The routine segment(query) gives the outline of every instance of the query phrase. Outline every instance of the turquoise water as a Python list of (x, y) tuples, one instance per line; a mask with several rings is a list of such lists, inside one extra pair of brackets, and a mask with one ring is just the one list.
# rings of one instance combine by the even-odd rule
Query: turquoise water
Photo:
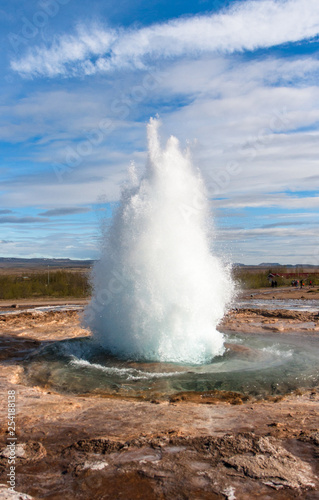
[(207, 364), (198, 365), (127, 360), (122, 360), (111, 355), (88, 338), (73, 339), (52, 343), (42, 347), (25, 361), (25, 371), (24, 375), (26, 383), (43, 387), (61, 392), (80, 394), (96, 394), (101, 395), (110, 394), (122, 396), (151, 398), (155, 396), (163, 398), (182, 391), (201, 391), (215, 390), (235, 391), (254, 397), (285, 394), (300, 388), (310, 388), (319, 384), (319, 370), (318, 366), (319, 344), (318, 338), (313, 336), (283, 335), (256, 335), (234, 334), (226, 336), (225, 351), (223, 355), (215, 357)]
[(294, 311), (305, 312), (319, 312), (319, 300), (313, 299), (290, 299), (286, 300), (280, 299), (267, 299), (263, 300), (250, 298), (249, 300), (240, 300), (235, 304), (239, 308), (255, 308), (271, 310), (282, 309)]

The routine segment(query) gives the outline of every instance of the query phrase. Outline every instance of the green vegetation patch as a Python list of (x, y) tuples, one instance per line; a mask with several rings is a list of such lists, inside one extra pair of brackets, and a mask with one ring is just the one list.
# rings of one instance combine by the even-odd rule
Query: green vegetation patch
[[(292, 281), (295, 279), (300, 281), (302, 279), (304, 285), (309, 286), (311, 280), (311, 286), (318, 286), (319, 282), (319, 273), (312, 273), (305, 277), (301, 269), (302, 274), (301, 277), (299, 272), (296, 272), (293, 276), (285, 277), (284, 274), (287, 274), (285, 269), (278, 268), (267, 271), (260, 271), (256, 270), (252, 271), (248, 271), (244, 269), (240, 269), (236, 268), (233, 272), (234, 279), (240, 284), (241, 288), (254, 289), (267, 287), (271, 287), (271, 283), (268, 279), (268, 275), (272, 273), (280, 275), (274, 278), (277, 282), (277, 287), (286, 286), (284, 287), (291, 286)], [(317, 292), (317, 289), (312, 289), (309, 291)]]
[(48, 297), (52, 297), (56, 298), (67, 297), (84, 298), (90, 296), (91, 290), (87, 273), (62, 271), (57, 271), (41, 272), (28, 275), (6, 275), (0, 276), (0, 299), (5, 299), (9, 300), (14, 299)]

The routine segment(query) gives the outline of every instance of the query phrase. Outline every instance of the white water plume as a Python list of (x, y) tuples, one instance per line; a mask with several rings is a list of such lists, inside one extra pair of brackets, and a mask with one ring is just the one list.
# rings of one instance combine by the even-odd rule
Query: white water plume
[(110, 229), (103, 239), (100, 259), (95, 265), (92, 273), (93, 297), (85, 313), (86, 325), (92, 330), (94, 338), (114, 355), (131, 359), (200, 364), (207, 362), (213, 357), (224, 353), (223, 336), (216, 328), (231, 300), (233, 288), (229, 268), (211, 251), (212, 235), (208, 204), (202, 178), (192, 165), (189, 153), (181, 153), (178, 141), (175, 137), (170, 137), (165, 148), (161, 148), (158, 135), (159, 121), (151, 119), (148, 130), (149, 154), (146, 171), (142, 179), (138, 181), (133, 169), (131, 173), (131, 185), (123, 190), (121, 202), (115, 215)]

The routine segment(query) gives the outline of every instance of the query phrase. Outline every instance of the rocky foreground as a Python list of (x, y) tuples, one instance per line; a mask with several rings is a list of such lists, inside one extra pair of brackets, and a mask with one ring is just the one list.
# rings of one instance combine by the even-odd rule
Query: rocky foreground
[[(90, 334), (81, 328), (78, 313), (74, 311), (40, 313), (35, 311), (5, 316), (0, 314), (0, 380), (3, 403), (1, 411), (0, 482), (0, 498), (90, 499), (246, 499), (318, 499), (319, 485), (319, 390), (311, 389), (287, 396), (254, 401), (229, 393), (186, 393), (174, 396), (166, 401), (143, 401), (106, 397), (59, 395), (49, 388), (29, 387), (24, 384), (22, 362), (24, 357), (45, 342)], [(221, 329), (249, 332), (269, 331), (279, 335), (298, 331), (306, 335), (318, 336), (318, 316), (314, 313), (245, 309), (231, 312), (225, 319)], [(10, 495), (6, 487), (9, 455), (8, 447), (7, 390), (16, 390), (17, 429), (16, 460), (16, 490), (22, 494)]]

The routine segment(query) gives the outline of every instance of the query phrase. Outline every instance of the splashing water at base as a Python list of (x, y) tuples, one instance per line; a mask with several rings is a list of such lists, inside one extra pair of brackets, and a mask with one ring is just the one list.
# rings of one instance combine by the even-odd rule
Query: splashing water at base
[(158, 135), (158, 120), (151, 120), (148, 127), (149, 156), (145, 176), (138, 182), (132, 169), (131, 185), (123, 190), (121, 203), (108, 233), (104, 239), (100, 260), (95, 265), (93, 271), (93, 297), (85, 312), (85, 323), (91, 330), (95, 339), (108, 351), (120, 357), (143, 360), (201, 364), (224, 352), (223, 335), (215, 329), (231, 300), (233, 288), (229, 269), (221, 260), (211, 253), (210, 243), (209, 211), (203, 181), (193, 167), (188, 153), (183, 154), (175, 137), (169, 139), (164, 150), (160, 147)]
[(76, 338), (45, 344), (26, 358), (24, 365), (23, 379), (28, 385), (49, 388), (62, 393), (106, 395), (147, 399), (165, 399), (181, 392), (190, 392), (203, 393), (201, 397), (205, 399), (206, 391), (230, 391), (253, 399), (287, 394), (299, 389), (318, 387), (319, 379), (318, 359), (319, 351), (318, 340), (315, 335), (291, 334), (270, 335), (237, 333), (225, 335), (225, 350), (223, 355), (216, 357), (205, 364), (198, 365), (183, 363), (148, 362), (118, 359), (102, 349), (91, 337)]

